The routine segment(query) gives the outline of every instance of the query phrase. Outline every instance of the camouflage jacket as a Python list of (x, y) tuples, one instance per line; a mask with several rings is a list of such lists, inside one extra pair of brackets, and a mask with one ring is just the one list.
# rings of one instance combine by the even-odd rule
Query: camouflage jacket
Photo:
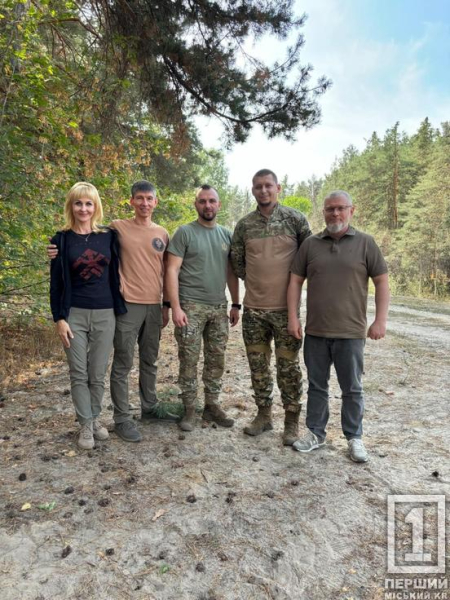
[(286, 296), (291, 264), (300, 245), (305, 239), (312, 234), (306, 217), (295, 209), (277, 204), (269, 217), (264, 217), (258, 209), (248, 214), (237, 223), (232, 240), (231, 253), (231, 262), (236, 275), (245, 281), (246, 291), (244, 301), (245, 307), (267, 310), (285, 310), (287, 306), (287, 300)]

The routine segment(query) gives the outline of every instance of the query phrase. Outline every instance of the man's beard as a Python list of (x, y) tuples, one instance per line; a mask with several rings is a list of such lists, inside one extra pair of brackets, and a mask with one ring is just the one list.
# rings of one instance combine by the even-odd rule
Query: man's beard
[(327, 230), (331, 233), (335, 234), (340, 232), (348, 227), (348, 223), (344, 223), (340, 222), (340, 223), (327, 224)]
[(211, 221), (215, 219), (216, 215), (217, 214), (211, 213), (202, 213), (201, 216), (205, 221)]

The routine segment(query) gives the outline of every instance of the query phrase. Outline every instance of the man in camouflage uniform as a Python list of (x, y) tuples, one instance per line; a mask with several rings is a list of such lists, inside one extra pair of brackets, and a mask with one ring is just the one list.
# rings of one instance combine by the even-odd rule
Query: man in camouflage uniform
[[(195, 413), (197, 394), (197, 372), (202, 338), (204, 346), (204, 358), (203, 379), (205, 391), (205, 405), (202, 418), (224, 427), (230, 427), (235, 423), (221, 408), (218, 402), (224, 368), (224, 357), (228, 336), (228, 324), (237, 325), (239, 318), (239, 291), (238, 280), (231, 268), (229, 257), (231, 242), (231, 232), (216, 223), (216, 216), (220, 206), (218, 194), (211, 186), (203, 185), (196, 194), (195, 207), (199, 217), (196, 221), (180, 227), (169, 244), (166, 277), (166, 287), (171, 306), (179, 357), (179, 384), (181, 388), (185, 414), (179, 425), (183, 431), (193, 431), (195, 424)], [(228, 318), (225, 289), (227, 283), (233, 304)]]
[(251, 424), (244, 428), (245, 433), (255, 436), (273, 428), (272, 420), (273, 384), (270, 368), (271, 340), (274, 339), (277, 371), (277, 381), (285, 411), (283, 443), (291, 446), (298, 437), (298, 424), (301, 407), (302, 377), (299, 362), (299, 353), (301, 341), (288, 334), (287, 293), (291, 263), (300, 245), (311, 233), (308, 222), (302, 213), (278, 203), (278, 198), (281, 188), (274, 173), (266, 168), (257, 172), (253, 178), (252, 192), (258, 204), (257, 209), (239, 221), (233, 236), (231, 254), (232, 265), (236, 275), (245, 281), (246, 293), (244, 299), (243, 336), (250, 368), (255, 401), (258, 408), (257, 415)]

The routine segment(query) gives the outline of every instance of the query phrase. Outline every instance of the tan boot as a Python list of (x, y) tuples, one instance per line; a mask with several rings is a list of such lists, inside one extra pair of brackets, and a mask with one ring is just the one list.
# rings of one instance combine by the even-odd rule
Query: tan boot
[(225, 412), (216, 401), (210, 400), (206, 400), (204, 409), (202, 417), (205, 421), (214, 422), (218, 425), (222, 427), (232, 427), (234, 424), (234, 420), (228, 416)]
[(93, 422), (93, 436), (95, 440), (98, 440), (103, 441), (108, 439), (109, 437), (109, 433), (107, 429), (96, 419), (94, 419)]
[(184, 431), (191, 432), (195, 427), (195, 415), (196, 409), (195, 404), (185, 405), (185, 413), (182, 419), (179, 424), (179, 427)]
[(285, 409), (284, 431), (283, 436), (283, 444), (287, 446), (292, 446), (294, 442), (298, 440), (299, 434), (298, 429), (298, 425), (300, 413), (300, 407), (294, 406), (295, 410)]
[(273, 430), (271, 406), (259, 406), (258, 409), (258, 413), (252, 423), (244, 428), (244, 433), (252, 436), (256, 436), (261, 434), (265, 431)]
[(95, 443), (93, 435), (93, 425), (92, 421), (82, 424), (78, 440), (78, 447), (84, 450), (90, 450), (95, 447)]

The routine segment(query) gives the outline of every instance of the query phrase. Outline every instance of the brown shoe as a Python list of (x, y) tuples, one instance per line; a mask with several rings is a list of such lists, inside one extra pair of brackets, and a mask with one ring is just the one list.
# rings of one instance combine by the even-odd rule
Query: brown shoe
[(195, 416), (196, 410), (195, 403), (191, 405), (185, 405), (185, 413), (182, 419), (178, 424), (180, 428), (184, 431), (188, 432), (192, 431), (195, 427)]
[(285, 409), (284, 431), (283, 436), (283, 445), (287, 446), (291, 446), (298, 440), (299, 434), (298, 429), (298, 425), (300, 413), (300, 407), (294, 406), (295, 410), (291, 410)]
[(263, 433), (265, 431), (273, 430), (272, 415), (271, 406), (259, 406), (258, 409), (258, 413), (252, 423), (244, 428), (244, 433), (253, 436), (257, 436)]
[(219, 426), (228, 428), (234, 426), (234, 421), (232, 418), (228, 417), (224, 410), (215, 402), (209, 402), (205, 404), (205, 405), (202, 417), (205, 421), (211, 422), (215, 422)]

